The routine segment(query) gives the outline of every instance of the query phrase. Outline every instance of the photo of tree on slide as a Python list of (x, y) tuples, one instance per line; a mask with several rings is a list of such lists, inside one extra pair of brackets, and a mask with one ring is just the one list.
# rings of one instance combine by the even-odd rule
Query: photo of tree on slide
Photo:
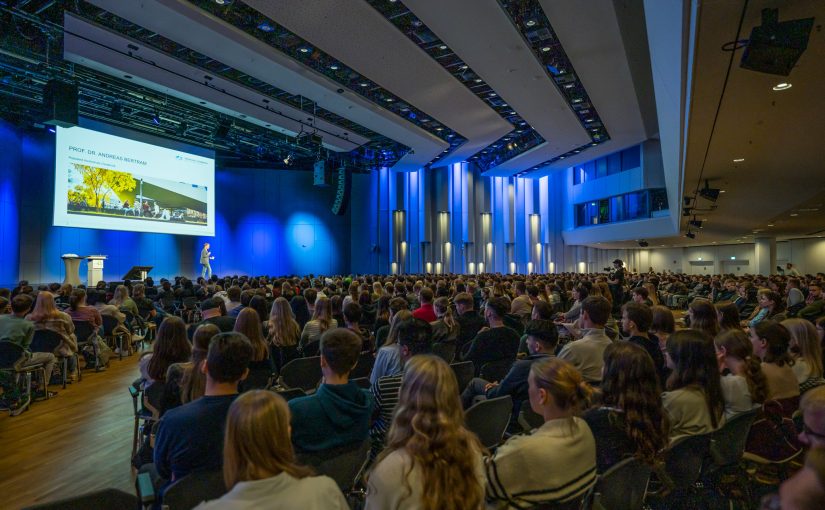
[(115, 217), (137, 220), (147, 220), (207, 225), (207, 187), (151, 177), (146, 177), (110, 169), (79, 164), (71, 164), (68, 175), (67, 213), (73, 214)]

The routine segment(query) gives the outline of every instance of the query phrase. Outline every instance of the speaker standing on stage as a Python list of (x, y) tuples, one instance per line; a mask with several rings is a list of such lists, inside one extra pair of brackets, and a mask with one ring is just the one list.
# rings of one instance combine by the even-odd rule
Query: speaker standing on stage
[(209, 250), (210, 248), (210, 243), (206, 242), (203, 246), (200, 257), (200, 263), (202, 267), (202, 277), (207, 279), (211, 278), (212, 272), (211, 268), (210, 261), (214, 259)]

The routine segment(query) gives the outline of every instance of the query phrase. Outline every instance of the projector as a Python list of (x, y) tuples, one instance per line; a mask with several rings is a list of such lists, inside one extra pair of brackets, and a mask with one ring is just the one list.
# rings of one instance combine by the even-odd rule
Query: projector
[(810, 18), (778, 22), (778, 9), (767, 8), (762, 10), (762, 25), (753, 28), (748, 42), (740, 63), (742, 68), (764, 73), (784, 76), (788, 76), (807, 46), (814, 19)]

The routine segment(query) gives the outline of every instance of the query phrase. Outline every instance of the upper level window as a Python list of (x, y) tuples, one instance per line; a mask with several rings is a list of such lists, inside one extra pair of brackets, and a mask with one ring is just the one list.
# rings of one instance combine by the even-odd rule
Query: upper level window
[(636, 168), (638, 168), (641, 164), (640, 146), (637, 145), (623, 150), (573, 167), (573, 174), (574, 184), (580, 184), (611, 175)]

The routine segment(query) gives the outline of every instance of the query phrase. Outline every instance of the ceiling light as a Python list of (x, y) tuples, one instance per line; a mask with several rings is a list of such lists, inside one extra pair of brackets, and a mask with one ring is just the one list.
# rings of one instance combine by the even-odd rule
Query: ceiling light
[(445, 45), (440, 45), (439, 48), (441, 50), (446, 50), (447, 48), (447, 46)]
[(337, 70), (340, 68), (336, 65), (331, 65), (329, 68), (332, 70)]
[(726, 190), (720, 190), (719, 193), (726, 193)]
[(459, 67), (460, 70), (464, 70), (468, 69), (468, 66), (467, 65), (463, 65)]
[(775, 91), (781, 91), (786, 90), (792, 87), (792, 84), (784, 82), (783, 82), (776, 85), (771, 88)]
[(481, 83), (483, 80), (479, 78), (478, 78), (476, 79), (475, 80), (476, 83)]
[(531, 27), (535, 25), (536, 23), (536, 21), (532, 20), (527, 20), (525, 23), (526, 26)]
[(494, 92), (492, 92), (488, 95), (491, 97), (495, 97), (497, 94)]
[(773, 224), (768, 224), (767, 227), (772, 227), (775, 225)]
[(232, 0), (214, 0), (216, 4), (221, 5), (227, 5), (232, 3)]
[(789, 215), (792, 217), (797, 217), (798, 215), (797, 213), (793, 213)]
[(362, 87), (366, 87), (369, 86), (369, 83), (364, 82), (360, 83), (361, 88)]
[(391, 98), (386, 98), (385, 101), (388, 102), (392, 102), (395, 100)]
[(266, 21), (263, 21), (257, 25), (258, 29), (264, 32), (269, 33), (274, 31), (274, 27)]
[(732, 162), (737, 163), (742, 162), (746, 159), (742, 158), (737, 158), (732, 160), (734, 161)]
[(542, 47), (541, 50), (542, 52), (546, 52), (550, 51), (551, 48), (549, 47)]
[(573, 87), (575, 85), (571, 83), (567, 83), (569, 84), (564, 85), (564, 88), (568, 89)]
[(303, 47), (298, 50), (303, 53), (308, 53), (310, 51), (309, 48)]

